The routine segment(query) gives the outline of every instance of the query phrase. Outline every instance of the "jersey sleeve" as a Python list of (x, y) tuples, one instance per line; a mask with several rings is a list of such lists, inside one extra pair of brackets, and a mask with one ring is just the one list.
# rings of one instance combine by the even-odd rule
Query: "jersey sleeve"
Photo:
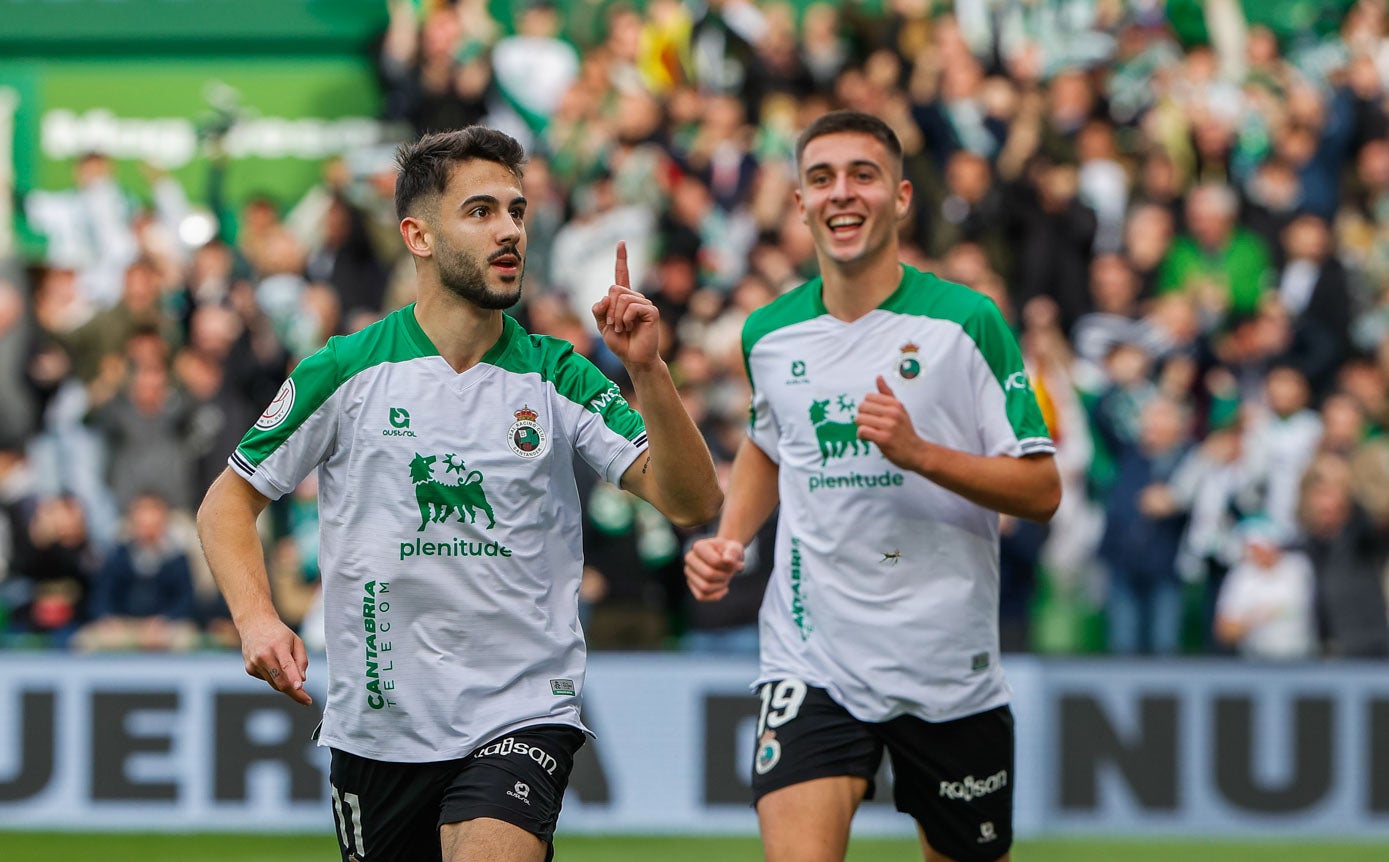
[(617, 485), (625, 472), (647, 447), (647, 436), (643, 418), (627, 401), (616, 384), (609, 379), (589, 360), (580, 354), (568, 352), (558, 366), (556, 387), (578, 404), (572, 436), (578, 454), (605, 480)]
[(333, 397), (340, 382), (334, 342), (299, 363), (260, 418), (247, 432), (228, 460), (229, 466), (269, 499), (277, 499), (293, 490), (313, 470), (331, 454), (338, 429), (337, 400)]
[(981, 301), (971, 316), (968, 327), (978, 350), (978, 359), (974, 371), (976, 397), (976, 420), (983, 454), (1019, 456), (1042, 453), (1055, 453), (1055, 448), (1037, 401), (1016, 340), (997, 307), (990, 301)]
[(749, 425), (747, 432), (748, 439), (775, 463), (780, 464), (779, 444), (780, 430), (765, 391), (757, 385), (752, 352), (746, 345), (746, 330), (745, 334), (744, 360), (752, 395), (749, 410)]

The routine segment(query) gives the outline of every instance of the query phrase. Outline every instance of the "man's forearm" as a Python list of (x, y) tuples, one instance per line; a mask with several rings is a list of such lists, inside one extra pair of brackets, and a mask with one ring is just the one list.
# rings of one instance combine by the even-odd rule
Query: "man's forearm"
[(979, 505), (1004, 514), (1044, 523), (1049, 520), (1060, 504), (1061, 492), (1059, 475), (1051, 455), (1031, 455), (1018, 458), (1010, 456), (984, 456), (967, 453), (930, 443), (923, 446), (915, 471), (933, 482)]
[(693, 526), (710, 521), (717, 515), (723, 500), (709, 451), (698, 429), (686, 411), (665, 363), (659, 361), (651, 365), (628, 369), (646, 425), (649, 462), (640, 469), (653, 471), (663, 514), (679, 526)]
[(272, 600), (264, 558), (256, 523), (259, 513), (255, 500), (234, 484), (241, 479), (224, 473), (213, 485), (198, 512), (197, 521), (198, 532), (211, 571), (238, 628), (247, 620), (265, 616), (279, 617)]
[(751, 542), (776, 507), (779, 501), (779, 467), (762, 450), (748, 439), (744, 439), (734, 460), (726, 503), (717, 534), (721, 538), (732, 539), (745, 546)]

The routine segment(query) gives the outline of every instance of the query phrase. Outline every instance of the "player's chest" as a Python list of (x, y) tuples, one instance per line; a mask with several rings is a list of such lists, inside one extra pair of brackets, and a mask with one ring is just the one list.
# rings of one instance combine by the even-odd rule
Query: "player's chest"
[(787, 338), (769, 345), (767, 350), (754, 358), (754, 378), (784, 431), (801, 438), (814, 439), (838, 432), (847, 434), (860, 406), (868, 395), (879, 391), (879, 377), (894, 398), (901, 402), (917, 424), (928, 423), (931, 415), (951, 411), (971, 388), (969, 363), (925, 322), (914, 326), (910, 320), (890, 326), (866, 327), (857, 331), (850, 327), (824, 328), (797, 339)]
[(380, 473), (398, 472), (401, 479), (417, 485), (435, 482), (449, 484), (505, 475), (510, 480), (546, 475), (556, 466), (555, 457), (566, 437), (562, 411), (552, 390), (532, 382), (537, 376), (494, 374), (469, 386), (457, 385), (447, 377), (384, 375), (352, 390), (343, 400), (337, 432), (339, 451), (358, 464), (369, 464)]

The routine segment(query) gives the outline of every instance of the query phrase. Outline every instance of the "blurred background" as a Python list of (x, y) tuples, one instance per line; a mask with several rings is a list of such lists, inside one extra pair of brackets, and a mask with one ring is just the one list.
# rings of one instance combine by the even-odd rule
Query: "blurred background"
[[(742, 436), (749, 396), (738, 335), (747, 314), (815, 274), (814, 249), (792, 201), (794, 138), (814, 116), (840, 106), (875, 113), (898, 131), (915, 200), (901, 231), (903, 260), (989, 295), (1013, 325), (1058, 450), (1066, 498), (1049, 527), (1004, 519), (1002, 629), (1019, 714), (1019, 830), (1040, 854), (1055, 835), (1292, 836), (1389, 841), (1389, 569), (1389, 4), (1378, 0), (869, 0), (842, 3), (733, 0), (0, 0), (0, 680), (0, 829), (329, 831), (322, 754), (304, 743), (315, 722), (242, 676), (235, 634), (198, 549), (191, 514), (228, 455), (298, 360), (413, 300), (412, 270), (393, 215), (393, 147), (424, 132), (482, 122), (513, 134), (528, 148), (526, 293), (511, 313), (533, 331), (565, 338), (621, 383), (624, 371), (596, 336), (587, 308), (609, 285), (614, 243), (627, 242), (634, 282), (661, 307), (666, 359), (724, 474)], [(746, 793), (758, 605), (771, 565), (771, 523), (724, 602), (696, 606), (684, 589), (680, 558), (691, 539), (640, 500), (586, 474), (583, 613), (593, 657), (587, 712), (600, 736), (577, 773), (560, 832), (754, 834)], [(270, 508), (262, 526), (276, 603), (312, 646), (321, 644), (313, 480)], [(863, 834), (911, 835), (887, 803), (861, 814)]]

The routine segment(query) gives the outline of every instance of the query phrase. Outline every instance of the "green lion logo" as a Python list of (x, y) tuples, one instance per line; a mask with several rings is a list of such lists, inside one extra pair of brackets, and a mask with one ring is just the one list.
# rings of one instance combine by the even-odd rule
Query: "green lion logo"
[(424, 456), (417, 453), (410, 464), (410, 478), (415, 487), (415, 494), (422, 520), (416, 531), (424, 531), (427, 524), (444, 522), (451, 513), (458, 513), (458, 522), (476, 523), (477, 510), (484, 512), (488, 519), (487, 529), (495, 527), (495, 517), (482, 486), (483, 473), (473, 470), (464, 475), (465, 463), (454, 454), (445, 455), (446, 472), (457, 472), (459, 477), (455, 485), (442, 484), (431, 474), (438, 456)]
[[(828, 419), (829, 400), (814, 400), (809, 410), (810, 420), (814, 426), (821, 456), (821, 465), (824, 466), (830, 458), (844, 458), (852, 445), (853, 456), (871, 453), (871, 444), (858, 438), (856, 422), (833, 422)], [(840, 396), (840, 410), (844, 411), (847, 401), (846, 396)]]

